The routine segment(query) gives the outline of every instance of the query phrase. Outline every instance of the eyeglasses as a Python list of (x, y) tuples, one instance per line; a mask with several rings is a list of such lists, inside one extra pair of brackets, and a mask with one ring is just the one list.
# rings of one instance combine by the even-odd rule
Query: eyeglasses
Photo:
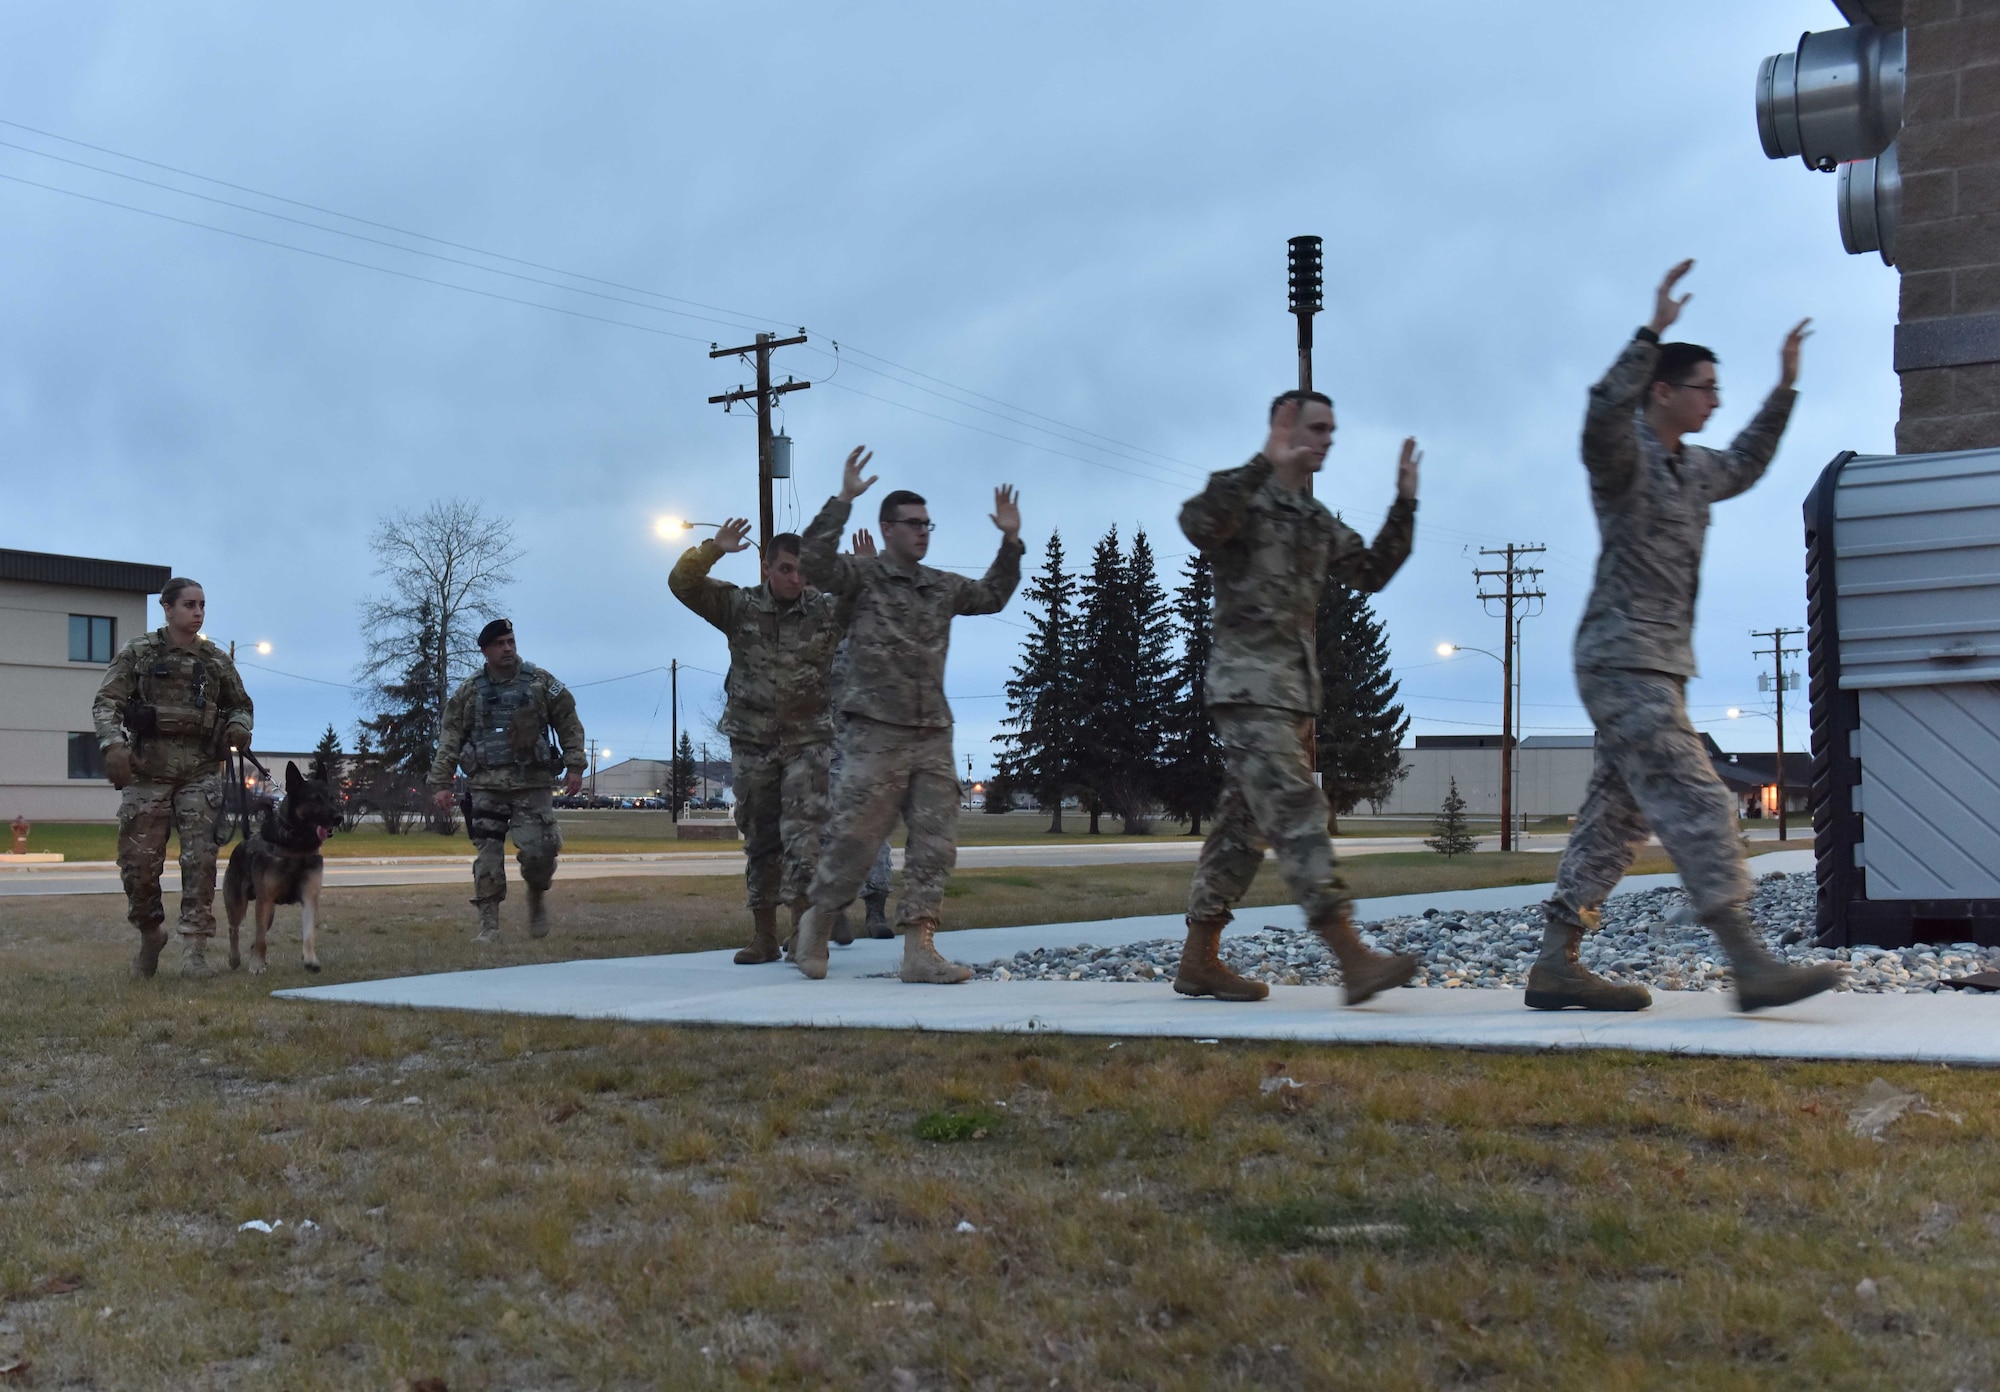
[(1714, 399), (1719, 400), (1720, 396), (1719, 383), (1685, 382), (1671, 384), (1676, 387), (1707, 393)]
[(902, 525), (916, 529), (924, 533), (929, 533), (935, 530), (937, 524), (933, 521), (925, 519), (893, 519), (883, 523), (884, 526)]

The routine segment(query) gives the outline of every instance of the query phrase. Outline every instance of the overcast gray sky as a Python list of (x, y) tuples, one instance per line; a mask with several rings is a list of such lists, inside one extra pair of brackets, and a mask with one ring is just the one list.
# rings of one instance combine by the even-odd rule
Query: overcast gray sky
[[(779, 367), (819, 384), (785, 400), (797, 471), (779, 521), (802, 525), (832, 490), (848, 446), (872, 444), (884, 483), (929, 495), (936, 561), (982, 570), (994, 551), (991, 486), (1019, 485), (1031, 566), (1054, 526), (1079, 560), (1107, 526), (1144, 527), (1171, 569), (1188, 550), (1173, 519), (1207, 470), (1240, 464), (1260, 443), (1264, 402), (1295, 373), (1283, 267), (1288, 235), (1322, 234), (1329, 264), (1316, 370), (1341, 419), (1321, 496), (1370, 535), (1392, 497), (1396, 442), (1413, 432), (1426, 452), (1415, 555), (1379, 601), (1417, 732), (1498, 729), (1498, 667), (1471, 653), (1441, 663), (1437, 643), (1500, 646), (1470, 579), (1478, 546), (1545, 541), (1548, 610), (1525, 629), (1527, 732), (1586, 730), (1567, 659), (1597, 545), (1576, 445), (1585, 392), (1640, 321), (1664, 267), (1697, 257), (1682, 333), (1719, 351), (1725, 403), (1707, 441), (1725, 442), (1771, 387), (1784, 329), (1812, 314), (1798, 413), (1766, 482), (1715, 514), (1689, 702), (1726, 748), (1769, 748), (1761, 698), (1747, 630), (1804, 621), (1800, 500), (1837, 450), (1893, 450), (1895, 272), (1840, 250), (1830, 178), (1762, 158), (1750, 101), (1757, 60), (1841, 19), (1826, 2), (1459, 4), (939, 5), (13, 6), (0, 11), (0, 348), (1, 545), (166, 564), (206, 583), (212, 636), (274, 647), (245, 661), (263, 748), (307, 748), (327, 721), (350, 730), (357, 602), (373, 588), (365, 537), (380, 513), (462, 493), (513, 519), (526, 554), (508, 602), (525, 654), (579, 686), (582, 718), (617, 757), (667, 750), (663, 676), (668, 658), (720, 673), (723, 641), (671, 600), (655, 516), (755, 514), (753, 425), (704, 402), (747, 378), (707, 346), (804, 325), (814, 338)], [(984, 774), (1023, 620), (1019, 599), (1004, 616), (958, 622), (948, 673), (962, 752)], [(93, 151), (59, 136), (443, 240), (426, 242)], [(379, 246), (49, 159), (49, 155), (380, 239)], [(694, 670), (681, 682), (684, 721), (714, 711), (716, 677)], [(750, 584), (747, 556), (717, 573)]]

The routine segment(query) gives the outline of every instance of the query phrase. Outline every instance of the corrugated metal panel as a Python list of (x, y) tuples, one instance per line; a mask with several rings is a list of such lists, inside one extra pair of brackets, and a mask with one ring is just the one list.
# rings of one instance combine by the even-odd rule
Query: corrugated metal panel
[(1861, 813), (1863, 844), (1857, 847), (1856, 864), (1865, 867), (1869, 900), (2000, 898), (2000, 687), (1982, 682), (1864, 690), (1860, 695), (1861, 728), (1856, 734), (1862, 774), (1854, 811)]
[(1939, 455), (1854, 457), (1841, 470), (1835, 497), (1840, 687), (1861, 690), (2000, 679), (2000, 450), (1981, 450)]
[(157, 594), (173, 573), (164, 566), (5, 549), (0, 549), (0, 580), (7, 580), (113, 590), (144, 595)]

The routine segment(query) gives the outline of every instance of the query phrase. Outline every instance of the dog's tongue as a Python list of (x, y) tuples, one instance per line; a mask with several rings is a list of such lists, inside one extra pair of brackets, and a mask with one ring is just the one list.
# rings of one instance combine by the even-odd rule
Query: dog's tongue
[(322, 845), (331, 833), (332, 828), (322, 825), (316, 825), (315, 829), (319, 843)]

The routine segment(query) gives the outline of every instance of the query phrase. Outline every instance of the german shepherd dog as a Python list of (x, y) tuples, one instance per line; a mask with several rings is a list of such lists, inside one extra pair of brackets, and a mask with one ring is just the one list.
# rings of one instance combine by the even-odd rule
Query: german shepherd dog
[(267, 968), (267, 936), (278, 904), (302, 905), (302, 952), (305, 969), (317, 974), (316, 932), (323, 867), (322, 844), (342, 820), (342, 797), (330, 781), (303, 777), (293, 762), (286, 763), (286, 794), (280, 806), (266, 812), (260, 830), (231, 850), (223, 888), (230, 933), (229, 967), (241, 967), (238, 930), (253, 899), (256, 907), (255, 934), (250, 953), (250, 972), (261, 975)]

